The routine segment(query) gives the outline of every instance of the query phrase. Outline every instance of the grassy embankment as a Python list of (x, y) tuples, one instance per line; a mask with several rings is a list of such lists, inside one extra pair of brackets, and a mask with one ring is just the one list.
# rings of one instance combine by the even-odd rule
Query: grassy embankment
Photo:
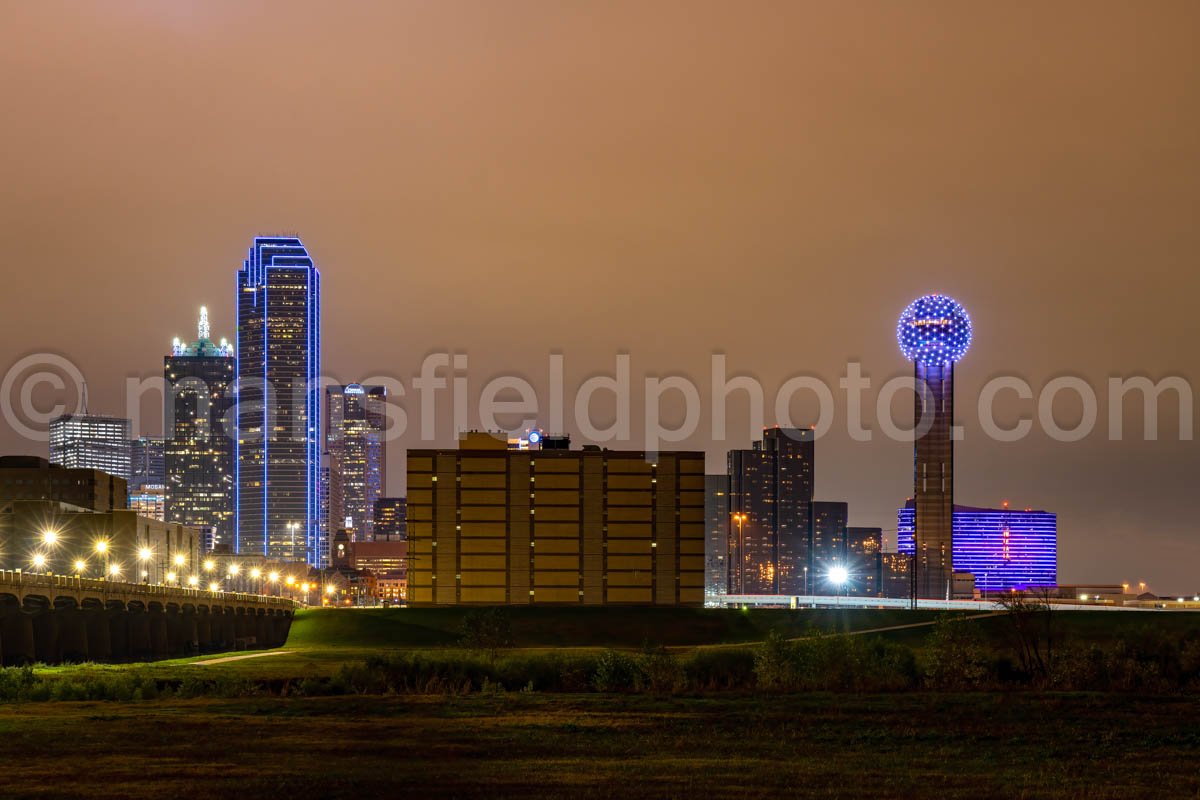
[[(492, 686), (463, 695), (444, 682), (440, 693), (313, 696), (329, 686), (328, 676), (357, 671), (372, 657), (450, 662), (466, 657), (457, 644), (465, 612), (453, 609), (310, 612), (299, 615), (284, 653), (200, 666), (188, 659), (137, 665), (83, 665), (35, 669), (38, 692), (59, 683), (87, 689), (89, 677), (139, 676), (118, 698), (141, 702), (25, 702), (0, 704), (0, 732), (6, 744), (0, 795), (7, 798), (80, 797), (106, 798), (315, 797), (585, 797), (677, 796), (760, 798), (794, 797), (1130, 799), (1199, 796), (1200, 698), (1191, 693), (957, 692), (897, 691), (881, 694), (737, 690), (717, 693), (530, 693)], [(640, 659), (647, 644), (677, 648), (670, 658), (689, 663), (744, 660), (771, 631), (800, 637), (817, 630), (849, 634), (931, 621), (934, 615), (886, 611), (523, 610), (509, 614), (514, 651), (497, 661), (517, 663), (576, 658), (594, 665), (617, 647)], [(1200, 614), (1062, 613), (1055, 622), (1064, 637), (1078, 644), (1195, 639), (1200, 633)], [(917, 653), (932, 647), (930, 627), (904, 627), (836, 640)], [(990, 617), (968, 621), (986, 649), (999, 653), (1008, 647), (1009, 619)]]

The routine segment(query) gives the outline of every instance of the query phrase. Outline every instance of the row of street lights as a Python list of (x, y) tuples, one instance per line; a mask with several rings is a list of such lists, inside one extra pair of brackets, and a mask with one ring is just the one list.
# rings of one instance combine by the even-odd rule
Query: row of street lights
[[(251, 586), (249, 590), (265, 594), (268, 588), (277, 593), (283, 590), (292, 595), (303, 594), (306, 603), (312, 592), (331, 597), (338, 591), (332, 583), (323, 587), (320, 583), (298, 580), (294, 575), (283, 575), (277, 570), (264, 571), (257, 566), (245, 571), (238, 563), (231, 563), (226, 566), (225, 580)], [(165, 572), (163, 584), (201, 588), (201, 578), (199, 574), (182, 575), (189, 561), (184, 553), (176, 553), (171, 560), (171, 567)], [(35, 571), (45, 571), (50, 563), (50, 554), (60, 543), (59, 532), (47, 528), (41, 535), (41, 548), (31, 556), (30, 563)], [(123, 570), (121, 563), (110, 560), (110, 545), (108, 540), (102, 538), (95, 541), (92, 546), (93, 555), (104, 562), (99, 578), (114, 580), (121, 577)], [(146, 584), (150, 582), (150, 567), (155, 555), (153, 549), (142, 545), (135, 554), (140, 566), (140, 577)], [(218, 567), (216, 560), (209, 558), (200, 563), (210, 591), (225, 591), (222, 582), (212, 578)], [(81, 557), (74, 560), (72, 566), (75, 577), (86, 577), (89, 561)]]

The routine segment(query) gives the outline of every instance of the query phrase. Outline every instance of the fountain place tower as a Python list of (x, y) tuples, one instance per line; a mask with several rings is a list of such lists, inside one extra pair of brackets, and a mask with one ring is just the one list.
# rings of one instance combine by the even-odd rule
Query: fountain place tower
[(966, 354), (971, 342), (972, 328), (970, 318), (961, 304), (946, 295), (932, 294), (918, 298), (901, 313), (897, 329), (898, 342), (906, 359), (913, 362), (917, 389), (914, 407), (914, 462), (915, 548), (912, 574), (914, 597), (944, 599), (950, 597), (953, 575), (953, 449), (954, 365)]

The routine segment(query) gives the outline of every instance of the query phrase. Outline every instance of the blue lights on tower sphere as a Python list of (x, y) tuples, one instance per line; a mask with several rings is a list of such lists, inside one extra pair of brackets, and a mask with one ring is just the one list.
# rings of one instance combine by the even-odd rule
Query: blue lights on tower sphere
[(900, 348), (906, 359), (925, 365), (945, 365), (961, 360), (971, 344), (972, 328), (969, 316), (963, 306), (949, 296), (938, 294), (930, 294), (919, 298), (907, 307), (900, 317), (897, 328), (897, 337)]

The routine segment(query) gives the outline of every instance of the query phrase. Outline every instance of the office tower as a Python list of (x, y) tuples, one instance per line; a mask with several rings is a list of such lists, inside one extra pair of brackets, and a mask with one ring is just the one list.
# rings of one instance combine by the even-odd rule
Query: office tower
[[(989, 593), (1057, 585), (1057, 519), (1054, 513), (1033, 509), (1015, 510), (1007, 508), (993, 509), (954, 505), (953, 510), (953, 563), (956, 571), (973, 574), (976, 588)], [(910, 499), (898, 512), (898, 552), (912, 555), (915, 550), (916, 506)]]
[(846, 563), (849, 579), (844, 593), (851, 596), (878, 597), (880, 592), (880, 579), (882, 543), (882, 529), (875, 527), (851, 527), (846, 527)]
[(82, 468), (67, 468), (35, 456), (0, 456), (0, 505), (15, 500), (52, 501), (96, 512), (128, 509), (126, 480), (99, 470)]
[(321, 422), (320, 359), (320, 275), (299, 237), (257, 237), (238, 275), (237, 309), (238, 436), (236, 450), (237, 488), (236, 547), (239, 553), (261, 555), (275, 559), (319, 563), (321, 554), (320, 491)]
[(730, 519), (729, 502), (729, 475), (705, 475), (706, 561), (706, 576), (705, 591), (706, 601), (717, 603), (726, 593), (728, 581), (728, 567)]
[(131, 425), (129, 419), (85, 414), (63, 415), (51, 421), (49, 427), (49, 462), (69, 468), (97, 469), (128, 481), (130, 477), (131, 456), (130, 433)]
[(410, 603), (437, 604), (702, 605), (705, 578), (704, 454), (700, 452), (661, 452), (648, 461), (647, 453), (604, 450), (593, 446), (578, 450), (509, 450), (506, 441), (487, 434), (465, 434), (458, 449), (408, 451), (408, 594)]
[(810, 573), (802, 594), (837, 594), (845, 591), (847, 587), (834, 585), (830, 579), (830, 572), (834, 566), (840, 566), (848, 569), (847, 561), (846, 534), (848, 507), (844, 502), (817, 501), (813, 503), (813, 519), (812, 558), (809, 566)]
[(175, 339), (170, 354), (164, 357), (165, 398), (164, 407), (164, 464), (166, 476), (165, 516), (167, 521), (200, 529), (213, 546), (232, 544), (234, 532), (235, 463), (234, 458), (233, 382), (236, 376), (236, 362), (232, 346), (224, 339), (212, 341), (206, 308), (201, 307), (196, 340), (189, 345)]
[(774, 428), (764, 430), (763, 439), (748, 450), (732, 450), (728, 457), (731, 555), (729, 565), (729, 593), (734, 594), (802, 594), (805, 582), (805, 567), (811, 567), (812, 509), (814, 478), (814, 432), (809, 429), (791, 429)]
[(329, 457), (329, 509), (330, 529), (345, 528), (352, 541), (371, 541), (375, 537), (373, 527), (375, 503), (383, 494), (386, 483), (385, 446), (386, 392), (383, 386), (344, 385), (326, 388), (325, 423), (327, 449)]
[(374, 512), (374, 536), (376, 541), (398, 541), (406, 539), (406, 497), (381, 497), (376, 500)]
[(971, 342), (972, 328), (968, 314), (960, 304), (948, 296), (933, 294), (916, 299), (900, 316), (897, 329), (898, 342), (905, 358), (913, 363), (918, 392), (915, 402), (914, 429), (917, 435), (914, 450), (915, 542), (913, 573), (915, 595), (920, 598), (949, 598), (954, 568), (953, 558), (953, 380), (954, 366), (966, 353)]
[(140, 437), (132, 440), (130, 446), (131, 458), (129, 488), (132, 493), (145, 485), (161, 486), (165, 484), (165, 439), (157, 437)]

